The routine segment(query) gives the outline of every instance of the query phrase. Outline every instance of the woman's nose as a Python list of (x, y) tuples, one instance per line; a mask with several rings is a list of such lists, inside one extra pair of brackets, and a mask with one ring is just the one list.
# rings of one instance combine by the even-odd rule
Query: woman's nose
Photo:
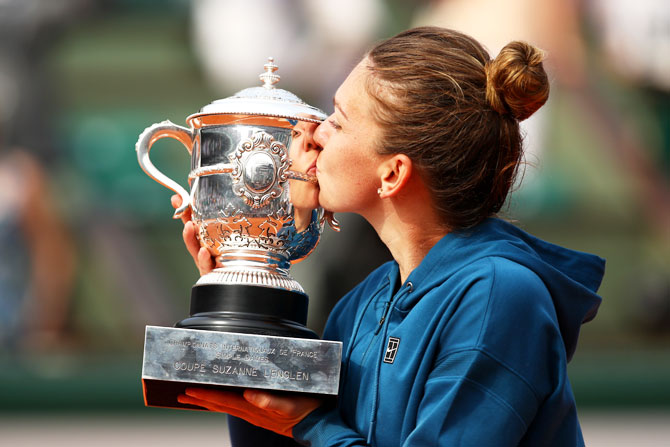
[(305, 140), (304, 147), (306, 151), (310, 151), (315, 149), (318, 147), (317, 144), (314, 139), (314, 135), (312, 134), (307, 134), (309, 135), (305, 135)]
[(326, 127), (326, 122), (324, 121), (318, 126), (314, 132), (313, 137), (314, 142), (318, 145), (317, 149), (321, 149), (323, 148), (325, 144), (327, 139), (326, 130), (325, 125)]
[(305, 123), (306, 125), (302, 127), (303, 139), (303, 151), (310, 151), (315, 149), (319, 149), (318, 144), (315, 140), (314, 135), (315, 137), (315, 132), (318, 126), (316, 123)]

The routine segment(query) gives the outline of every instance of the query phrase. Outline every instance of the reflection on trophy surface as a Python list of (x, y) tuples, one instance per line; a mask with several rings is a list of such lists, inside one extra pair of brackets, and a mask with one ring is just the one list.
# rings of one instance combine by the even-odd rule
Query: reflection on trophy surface
[[(187, 383), (264, 388), (327, 394), (337, 394), (341, 344), (317, 340), (317, 335), (306, 327), (308, 298), (301, 286), (289, 274), (290, 264), (304, 260), (317, 245), (326, 219), (336, 228), (332, 215), (320, 208), (318, 202), (319, 190), (315, 175), (318, 149), (313, 139), (314, 130), (326, 115), (291, 93), (273, 86), (280, 80), (271, 57), (260, 77), (264, 86), (245, 89), (231, 97), (215, 101), (187, 118), (190, 129), (166, 121), (150, 126), (140, 136), (136, 146), (139, 164), (149, 176), (181, 196), (183, 204), (174, 212), (177, 219), (190, 207), (192, 219), (199, 228), (199, 242), (210, 251), (216, 262), (215, 269), (199, 278), (191, 292), (190, 316), (176, 324), (176, 328), (146, 327), (143, 383), (147, 405), (186, 407), (176, 402), (175, 393)], [(159, 171), (150, 161), (149, 152), (155, 141), (166, 137), (179, 140), (191, 152), (191, 168), (188, 176), (190, 193)], [(221, 370), (237, 370), (250, 373), (222, 378)], [(198, 373), (178, 366), (190, 363), (199, 364)], [(310, 378), (297, 383), (292, 377)]]
[[(316, 160), (318, 156), (318, 150), (313, 139), (313, 135), (317, 125), (313, 123), (299, 121), (292, 131), (292, 139), (289, 151), (289, 156), (292, 161), (292, 170), (315, 178), (316, 166)], [(318, 201), (319, 189), (314, 181), (307, 182), (291, 179), (289, 183), (290, 199), (293, 205), (294, 215), (294, 227), (297, 232), (305, 231), (312, 219), (312, 214), (319, 206)]]

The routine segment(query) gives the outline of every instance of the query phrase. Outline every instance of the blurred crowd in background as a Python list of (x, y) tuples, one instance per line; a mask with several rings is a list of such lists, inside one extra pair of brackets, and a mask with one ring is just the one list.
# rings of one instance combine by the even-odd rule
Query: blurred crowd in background
[[(60, 377), (81, 378), (89, 361), (114, 362), (117, 379), (138, 388), (145, 325), (169, 326), (188, 315), (190, 289), (198, 274), (181, 241), (181, 222), (171, 220), (170, 192), (146, 176), (138, 166), (134, 145), (143, 128), (167, 118), (178, 124), (213, 100), (256, 85), (268, 56), (274, 57), (282, 79), (278, 85), (330, 114), (334, 91), (372, 43), (412, 26), (432, 24), (457, 29), (482, 41), (493, 56), (510, 40), (527, 40), (545, 49), (553, 87), (549, 101), (541, 111), (525, 123), (527, 167), (504, 214), (535, 235), (572, 248), (596, 253), (608, 259), (599, 316), (583, 328), (581, 346), (572, 364), (577, 402), (618, 403), (618, 375), (636, 386), (628, 398), (642, 397), (648, 404), (670, 406), (670, 3), (666, 0), (190, 0), (0, 0), (0, 358), (5, 365), (0, 371), (5, 410), (26, 401), (24, 395), (11, 401), (11, 383), (48, 381), (58, 364)], [(320, 331), (334, 302), (389, 256), (370, 227), (355, 215), (339, 216), (343, 229), (338, 235), (327, 228), (315, 253), (291, 271), (310, 296), (310, 328)], [(182, 146), (162, 139), (151, 158), (168, 175), (186, 185), (190, 158)], [(134, 387), (130, 393), (141, 407), (141, 393)], [(595, 393), (591, 385), (597, 383), (606, 387)], [(111, 380), (108, 368), (99, 377)]]

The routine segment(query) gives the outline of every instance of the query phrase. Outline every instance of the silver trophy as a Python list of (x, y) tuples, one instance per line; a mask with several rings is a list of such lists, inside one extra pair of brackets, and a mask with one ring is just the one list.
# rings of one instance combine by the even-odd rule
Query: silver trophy
[[(215, 269), (198, 280), (191, 290), (190, 316), (170, 328), (148, 326), (146, 331), (142, 379), (146, 404), (151, 406), (190, 407), (177, 402), (176, 397), (187, 385), (208, 386), (249, 387), (324, 394), (337, 394), (341, 352), (341, 343), (320, 340), (306, 325), (308, 298), (301, 286), (289, 273), (290, 264), (301, 261), (316, 247), (326, 220), (337, 230), (333, 217), (318, 206), (318, 186), (314, 175), (317, 151), (312, 138), (314, 129), (327, 117), (322, 111), (307, 104), (290, 92), (274, 87), (280, 78), (275, 72), (278, 68), (270, 57), (260, 78), (264, 85), (243, 90), (230, 97), (214, 101), (186, 119), (190, 129), (165, 121), (148, 127), (140, 136), (136, 145), (139, 164), (150, 177), (181, 196), (182, 203), (173, 216), (178, 219), (190, 208), (192, 220), (199, 228), (199, 241), (216, 259)], [(173, 138), (181, 142), (192, 155), (189, 178), (190, 193), (155, 167), (149, 157), (152, 144), (162, 138)]]

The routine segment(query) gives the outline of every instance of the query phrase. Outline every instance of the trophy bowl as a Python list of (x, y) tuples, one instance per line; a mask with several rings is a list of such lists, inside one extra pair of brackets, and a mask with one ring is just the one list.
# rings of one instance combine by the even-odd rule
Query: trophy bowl
[[(191, 218), (197, 226), (199, 243), (215, 258), (215, 268), (198, 279), (191, 291), (190, 316), (178, 322), (175, 328), (146, 327), (143, 380), (147, 405), (182, 407), (173, 395), (187, 383), (240, 386), (336, 394), (341, 344), (319, 340), (316, 334), (306, 327), (308, 298), (302, 287), (289, 273), (289, 266), (306, 258), (318, 244), (326, 220), (337, 229), (336, 221), (318, 205), (318, 184), (314, 175), (319, 148), (312, 139), (315, 128), (327, 117), (322, 111), (305, 103), (292, 93), (274, 86), (279, 80), (273, 60), (269, 58), (260, 77), (264, 85), (243, 90), (230, 97), (214, 101), (186, 119), (189, 128), (164, 121), (148, 127), (139, 137), (136, 147), (139, 164), (148, 176), (178, 194), (183, 202), (173, 216), (179, 218), (190, 209)], [(172, 138), (181, 142), (192, 156), (188, 177), (189, 191), (154, 167), (149, 156), (152, 145), (161, 138)], [(229, 355), (236, 351), (265, 353), (259, 356)], [(267, 352), (277, 353), (277, 357), (269, 358)], [(297, 381), (290, 378), (298, 377), (310, 379)]]

